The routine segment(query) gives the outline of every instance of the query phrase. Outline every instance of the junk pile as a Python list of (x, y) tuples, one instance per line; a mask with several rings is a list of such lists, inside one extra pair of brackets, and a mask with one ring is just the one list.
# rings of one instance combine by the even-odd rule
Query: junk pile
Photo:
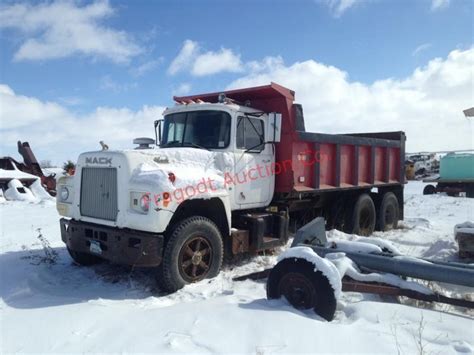
[(38, 162), (28, 142), (24, 142), (18, 141), (18, 152), (23, 158), (23, 162), (19, 162), (11, 157), (0, 157), (0, 200), (36, 201), (39, 199), (46, 199), (56, 195), (56, 183), (55, 174), (45, 175)]

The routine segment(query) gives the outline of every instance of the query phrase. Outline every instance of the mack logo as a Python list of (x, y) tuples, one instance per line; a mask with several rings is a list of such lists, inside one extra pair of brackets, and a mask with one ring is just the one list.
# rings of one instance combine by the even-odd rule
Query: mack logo
[(112, 164), (112, 158), (102, 157), (86, 157), (85, 162), (86, 160), (86, 164), (102, 164), (100, 165), (108, 164)]

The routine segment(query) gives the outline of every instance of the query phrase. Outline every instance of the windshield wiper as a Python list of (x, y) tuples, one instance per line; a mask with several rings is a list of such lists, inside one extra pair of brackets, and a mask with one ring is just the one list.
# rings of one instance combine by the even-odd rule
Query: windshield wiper
[(200, 149), (202, 149), (210, 151), (210, 149), (194, 143), (192, 142), (185, 142), (184, 141), (183, 146), (190, 146)]
[(174, 141), (170, 141), (160, 146), (162, 147), (166, 147), (173, 146), (177, 144), (181, 145), (181, 141), (177, 140), (172, 140)]

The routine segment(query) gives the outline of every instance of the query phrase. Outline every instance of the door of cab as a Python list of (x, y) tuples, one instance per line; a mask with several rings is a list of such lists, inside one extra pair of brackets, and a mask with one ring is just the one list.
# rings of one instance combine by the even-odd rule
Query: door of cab
[(250, 208), (264, 206), (268, 205), (273, 197), (274, 185), (275, 180), (272, 171), (274, 161), (273, 144), (264, 144), (265, 138), (265, 123), (263, 117), (247, 116), (242, 114), (238, 116), (237, 120), (236, 135), (236, 142), (234, 173), (234, 200), (237, 208)]

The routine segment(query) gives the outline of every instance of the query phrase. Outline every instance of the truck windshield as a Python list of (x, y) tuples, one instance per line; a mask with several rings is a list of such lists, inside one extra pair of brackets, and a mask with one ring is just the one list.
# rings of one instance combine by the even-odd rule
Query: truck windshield
[(197, 111), (183, 112), (166, 115), (164, 119), (163, 135), (160, 146), (165, 148), (168, 147), (192, 147), (208, 149), (221, 149), (225, 148), (229, 145), (230, 135), (231, 118), (229, 114), (222, 111), (205, 110), (201, 111)]

